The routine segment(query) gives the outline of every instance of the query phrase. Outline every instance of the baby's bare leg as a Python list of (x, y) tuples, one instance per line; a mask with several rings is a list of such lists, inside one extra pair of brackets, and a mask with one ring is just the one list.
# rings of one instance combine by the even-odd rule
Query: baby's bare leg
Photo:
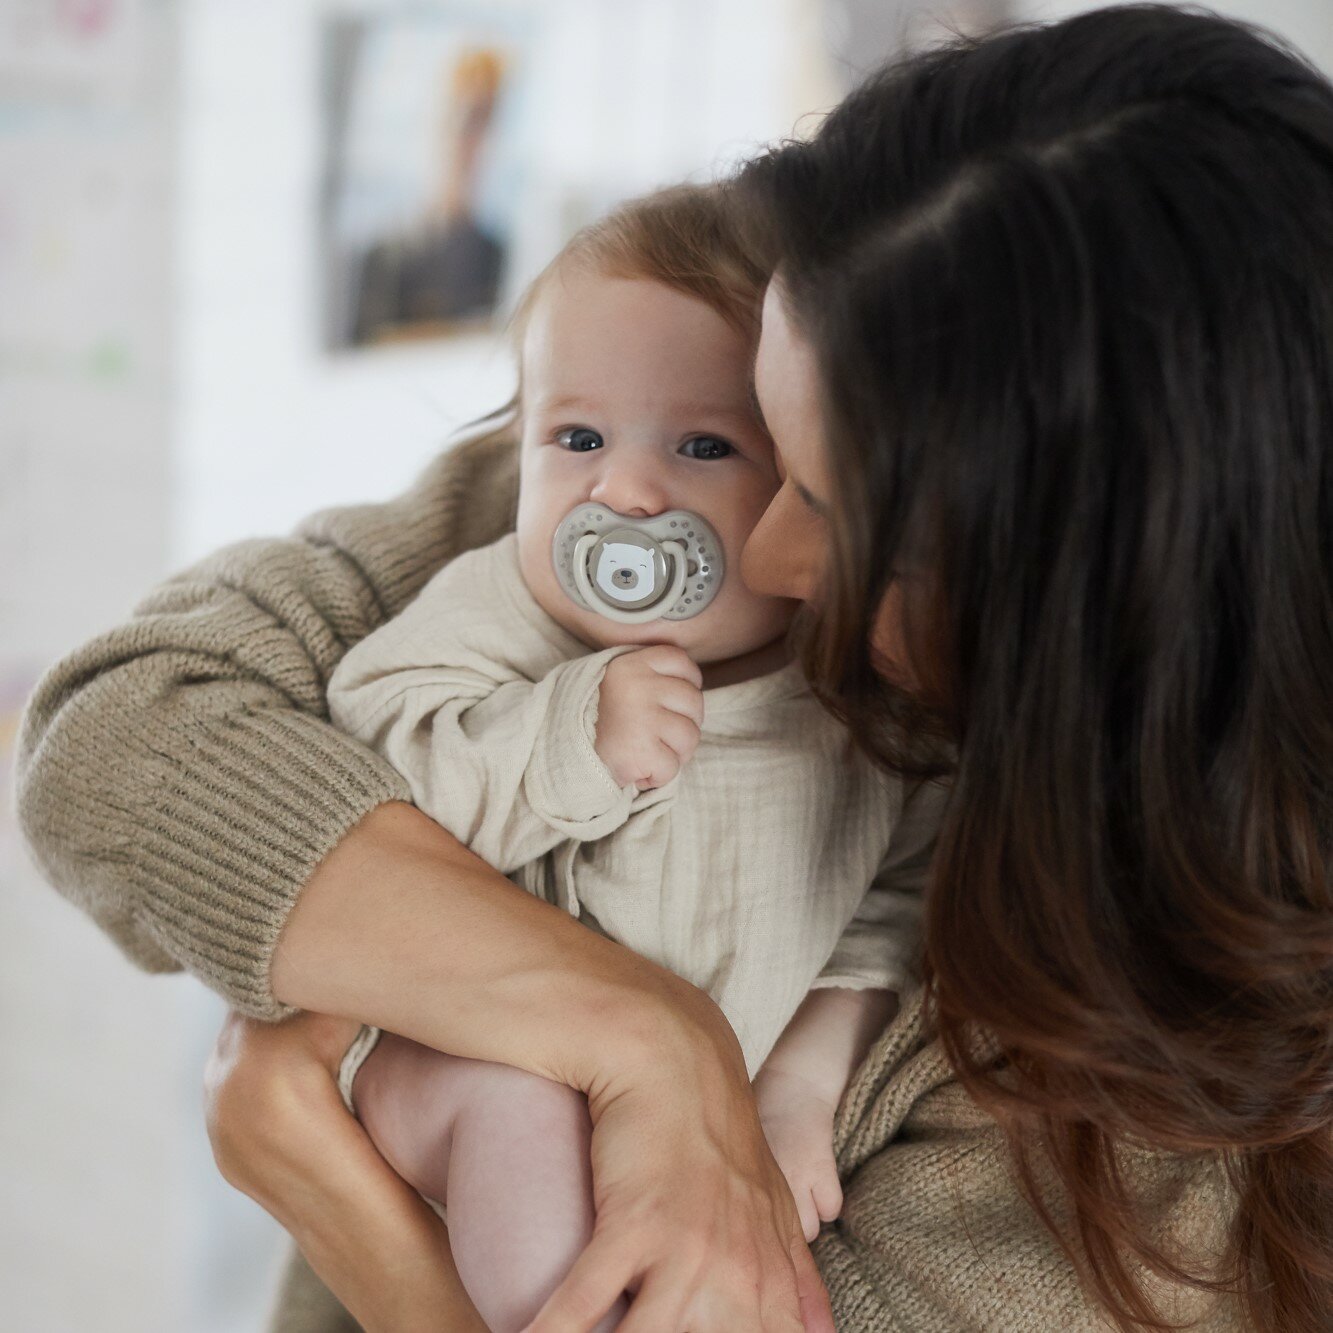
[[(591, 1125), (585, 1096), (567, 1087), (504, 1065), (442, 1054), (385, 1032), (358, 1074), (352, 1092), (358, 1115), (382, 1154), (418, 1191), (445, 1204), (455, 1265), (476, 1307), (494, 1333), (521, 1329), (529, 1322), (569, 1270), (591, 1236), (594, 1217), (589, 1159)], [(596, 1328), (596, 1333), (615, 1328), (628, 1308), (623, 1298)]]

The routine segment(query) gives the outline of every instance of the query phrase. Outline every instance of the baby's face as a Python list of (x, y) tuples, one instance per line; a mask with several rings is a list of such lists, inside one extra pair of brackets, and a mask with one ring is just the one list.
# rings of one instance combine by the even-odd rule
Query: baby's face
[[(717, 662), (761, 648), (786, 632), (796, 603), (750, 592), (738, 574), (743, 544), (781, 484), (771, 440), (754, 415), (749, 392), (751, 350), (745, 338), (706, 304), (653, 281), (607, 277), (575, 269), (552, 277), (534, 306), (522, 345), (522, 443), (518, 533), (520, 564), (526, 582), (539, 604), (561, 625), (593, 648), (629, 643), (672, 643), (701, 663)], [(628, 517), (647, 518), (675, 508), (698, 512), (717, 532), (723, 545), (726, 571), (721, 589), (706, 609), (691, 619), (624, 625), (578, 607), (560, 587), (552, 562), (553, 533), (573, 508), (594, 501)]]

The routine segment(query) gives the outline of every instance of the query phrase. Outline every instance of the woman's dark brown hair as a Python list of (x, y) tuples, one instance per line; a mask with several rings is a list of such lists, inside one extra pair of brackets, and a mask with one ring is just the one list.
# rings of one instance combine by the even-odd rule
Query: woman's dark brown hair
[[(1062, 1240), (1120, 1326), (1165, 1327), (1142, 1280), (1146, 1271), (1239, 1293), (1254, 1324), (1287, 1333), (1333, 1329), (1333, 207), (1333, 88), (1303, 60), (1268, 37), (1203, 12), (1137, 5), (953, 45), (880, 71), (829, 116), (811, 142), (782, 144), (743, 172), (741, 194), (764, 219), (788, 309), (820, 360), (837, 518), (828, 602), (805, 656), (818, 689), (888, 767), (922, 773), (957, 755), (927, 910), (926, 951), (932, 1013), (960, 1077), (1007, 1128), (1026, 1193), (1054, 1231), (1054, 1207), (1073, 1205)], [(1153, 1237), (1120, 1171), (1122, 1149), (1137, 1143), (1222, 1161), (1236, 1190), (1230, 1252), (1202, 1272)], [(900, 577), (912, 663), (930, 688), (908, 696), (880, 671), (869, 646), (873, 614)], [(998, 1064), (980, 1058), (973, 1037), (984, 1029), (1004, 1053)], [(1064, 1199), (1037, 1183), (1052, 1166)]]

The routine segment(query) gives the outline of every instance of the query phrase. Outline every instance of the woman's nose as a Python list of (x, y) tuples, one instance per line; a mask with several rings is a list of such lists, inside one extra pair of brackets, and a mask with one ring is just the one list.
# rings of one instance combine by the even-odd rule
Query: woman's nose
[(626, 516), (647, 518), (663, 512), (671, 507), (671, 498), (663, 479), (648, 460), (626, 460), (623, 456), (608, 462), (589, 494), (590, 499)]
[(819, 599), (825, 554), (823, 535), (789, 502), (785, 489), (776, 496), (750, 533), (741, 552), (740, 575), (747, 587), (756, 594), (796, 599), (814, 604)]

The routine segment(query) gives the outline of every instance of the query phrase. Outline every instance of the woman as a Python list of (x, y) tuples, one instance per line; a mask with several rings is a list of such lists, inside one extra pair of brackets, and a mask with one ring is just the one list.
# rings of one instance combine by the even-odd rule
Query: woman
[[(909, 998), (855, 1075), (835, 1128), (846, 1203), (813, 1245), (838, 1329), (1252, 1327), (1311, 1333), (1333, 1322), (1333, 899), (1328, 882), (1333, 715), (1323, 677), (1333, 650), (1333, 372), (1333, 89), (1298, 59), (1221, 20), (1150, 7), (1112, 10), (925, 55), (874, 77), (828, 118), (813, 143), (780, 147), (742, 175), (775, 265), (756, 370), (758, 396), (788, 473), (745, 553), (747, 581), (811, 603), (803, 658), (817, 687), (886, 763), (909, 772), (953, 771), (927, 906), (924, 992)], [(513, 450), (484, 437), (445, 457), (396, 504), (317, 516), (292, 541), (236, 547), (162, 587), (136, 619), (57, 666), (35, 696), (22, 737), (22, 813), (48, 870), (147, 967), (189, 967), (256, 1019), (320, 1010), (280, 1028), (237, 1017), (224, 1032), (211, 1073), (214, 1144), (224, 1171), (287, 1224), (315, 1268), (369, 1329), (470, 1327), (442, 1234), (342, 1112), (330, 1072), (355, 1018), (585, 1092), (592, 1117), (598, 1231), (532, 1331), (588, 1329), (624, 1286), (635, 1292), (629, 1330), (828, 1328), (828, 1309), (714, 1011), (687, 987), (514, 890), (401, 802), (394, 776), (326, 728), (320, 688), (343, 648), (404, 602), (452, 552), (490, 540), (510, 517)], [(280, 1328), (340, 1328), (308, 1274), (295, 1269)]]

